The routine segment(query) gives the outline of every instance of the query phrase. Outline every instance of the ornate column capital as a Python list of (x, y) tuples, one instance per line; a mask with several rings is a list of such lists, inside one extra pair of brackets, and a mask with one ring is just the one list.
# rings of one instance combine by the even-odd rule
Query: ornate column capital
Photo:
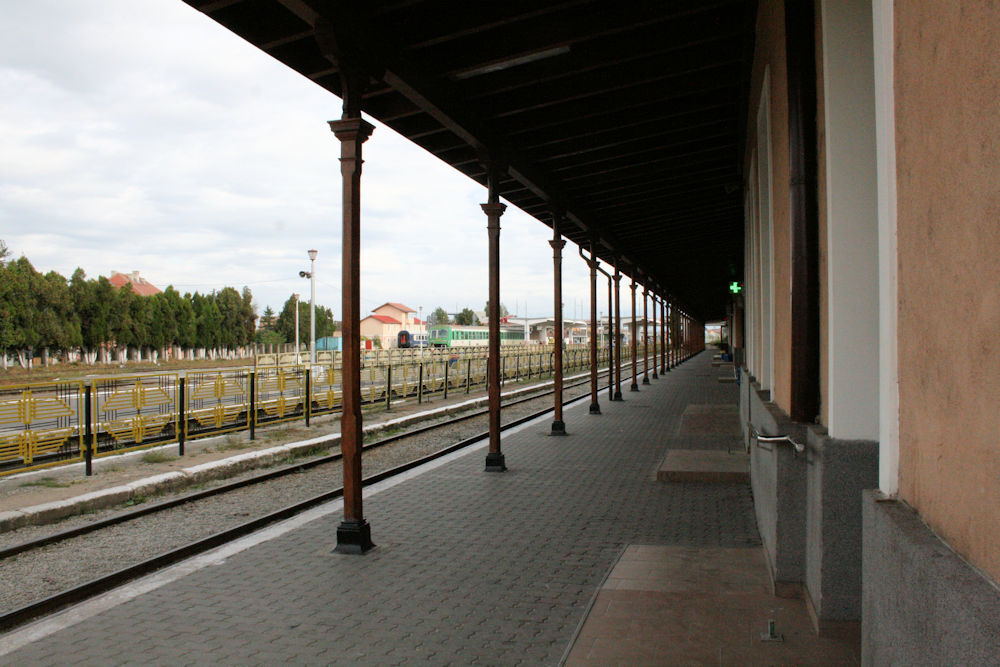
[(346, 142), (359, 140), (362, 143), (367, 140), (371, 135), (375, 128), (372, 124), (359, 117), (354, 118), (346, 118), (339, 120), (328, 121), (328, 124), (339, 141)]
[(482, 203), (481, 208), (488, 217), (496, 217), (498, 218), (503, 215), (507, 207), (504, 203)]

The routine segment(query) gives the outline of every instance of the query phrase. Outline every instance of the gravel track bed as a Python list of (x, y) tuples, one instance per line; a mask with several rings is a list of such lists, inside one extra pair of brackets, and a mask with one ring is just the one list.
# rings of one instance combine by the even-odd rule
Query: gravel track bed
[[(9, 611), (199, 539), (343, 485), (340, 461), (177, 507), (12, 557), (0, 562), (0, 613)], [(364, 453), (364, 475), (368, 476), (400, 465), (487, 430), (487, 416), (483, 415), (464, 422), (400, 440)], [(16, 544), (112, 516), (129, 508), (105, 510), (65, 520), (52, 526), (31, 526), (3, 535), (4, 546)], [(552, 405), (550, 396), (540, 397), (502, 410), (505, 423)], [(564, 390), (564, 400), (589, 393), (589, 383)], [(207, 485), (214, 486), (257, 474), (258, 470)]]

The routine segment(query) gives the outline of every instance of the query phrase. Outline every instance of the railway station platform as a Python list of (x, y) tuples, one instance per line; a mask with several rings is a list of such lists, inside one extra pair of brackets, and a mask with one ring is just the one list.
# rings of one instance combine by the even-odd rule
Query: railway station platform
[(731, 367), (714, 366), (711, 352), (703, 352), (634, 392), (624, 386), (624, 401), (610, 402), (602, 391), (600, 415), (588, 415), (589, 396), (565, 410), (568, 437), (549, 437), (550, 417), (503, 434), (507, 473), (483, 473), (485, 443), (365, 489), (365, 510), (377, 548), (363, 556), (335, 555), (336, 530), (342, 515), (340, 502), (331, 503), (0, 637), (0, 664), (560, 664), (855, 664), (861, 655), (857, 639), (815, 636), (803, 600), (772, 597), (748, 483), (737, 477), (702, 482), (659, 473), (670, 451), (694, 450), (743, 456)]

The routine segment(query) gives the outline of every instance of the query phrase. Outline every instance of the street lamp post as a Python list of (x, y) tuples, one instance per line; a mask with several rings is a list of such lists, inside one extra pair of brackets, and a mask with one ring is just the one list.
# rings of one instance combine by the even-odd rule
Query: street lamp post
[(309, 278), (311, 283), (310, 312), (310, 364), (315, 366), (316, 360), (315, 310), (315, 261), (318, 251), (314, 249), (309, 249), (308, 254), (311, 263), (309, 272), (301, 271), (299, 273), (300, 277)]
[(300, 294), (298, 293), (293, 294), (295, 305), (295, 341), (296, 363), (297, 365), (301, 363), (300, 355), (299, 314), (299, 302)]
[(316, 365), (316, 342), (315, 319), (315, 260), (318, 253), (316, 249), (311, 249), (307, 252), (311, 262), (310, 275), (311, 287), (310, 310), (310, 332), (311, 336), (310, 353), (310, 361), (312, 365)]

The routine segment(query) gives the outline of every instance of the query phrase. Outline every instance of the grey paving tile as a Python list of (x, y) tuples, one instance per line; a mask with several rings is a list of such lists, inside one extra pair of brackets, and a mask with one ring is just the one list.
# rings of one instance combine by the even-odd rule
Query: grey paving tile
[(569, 438), (548, 438), (544, 424), (503, 439), (509, 473), (484, 474), (482, 453), (474, 453), (365, 500), (365, 508), (378, 549), (363, 558), (332, 554), (339, 516), (325, 517), (109, 611), (88, 622), (73, 626), (0, 660), (0, 664), (31, 664), (82, 658), (75, 648), (84, 640), (119, 651), (101, 656), (106, 664), (132, 661), (207, 664), (404, 664), (557, 664), (596, 589), (626, 544), (742, 546), (759, 544), (748, 486), (656, 483), (655, 471), (667, 448), (685, 446), (677, 431), (687, 405), (731, 405), (736, 399), (735, 386), (719, 384), (710, 370), (711, 356), (704, 353), (620, 402), (609, 403), (601, 396), (602, 416), (587, 415), (588, 402), (566, 411)]

